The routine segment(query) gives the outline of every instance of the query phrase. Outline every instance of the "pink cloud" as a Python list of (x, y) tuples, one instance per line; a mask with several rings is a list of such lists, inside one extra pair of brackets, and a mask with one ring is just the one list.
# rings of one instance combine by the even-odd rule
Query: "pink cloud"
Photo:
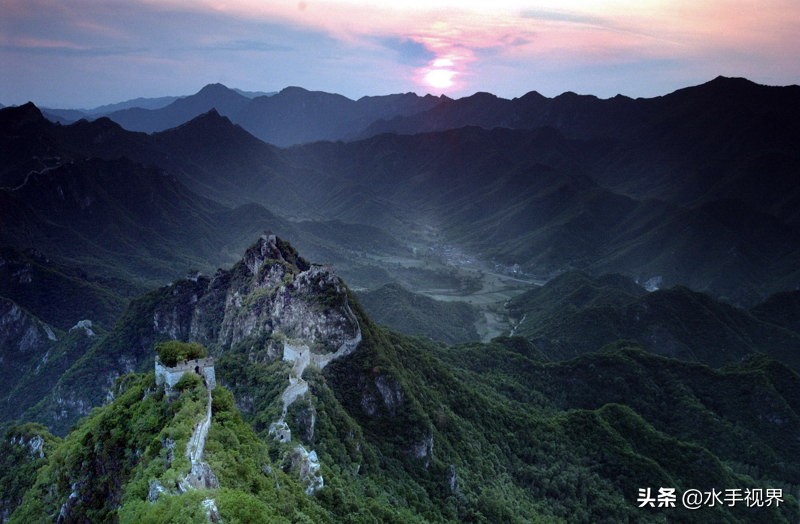
[(482, 51), (493, 50), (495, 58), (519, 60), (542, 58), (567, 61), (572, 64), (665, 58), (706, 56), (712, 60), (714, 53), (741, 50), (779, 51), (797, 43), (798, 8), (789, 0), (764, 0), (758, 3), (742, 0), (696, 0), (652, 1), (610, 0), (599, 4), (574, 0), (529, 2), (500, 0), (491, 3), (465, 1), (459, 2), (411, 1), (396, 5), (334, 0), (310, 0), (298, 3), (245, 0), (222, 2), (211, 0), (192, 2), (173, 0), (173, 5), (197, 9), (197, 5), (236, 16), (259, 17), (323, 31), (351, 45), (370, 46), (369, 37), (385, 35), (410, 39), (424, 46), (436, 56), (426, 65), (409, 71), (419, 85), (447, 90), (465, 88), (469, 70)]
[[(660, 74), (684, 75), (693, 71), (692, 79), (683, 76), (681, 82), (707, 79), (721, 73), (749, 76), (756, 80), (768, 77), (796, 79), (800, 74), (799, 46), (800, 4), (793, 0), (606, 0), (597, 3), (575, 0), (524, 0), (462, 1), (412, 0), (394, 3), (350, 0), (133, 0), (128, 1), (74, 0), (72, 10), (55, 0), (2, 0), (5, 28), (0, 20), (0, 41), (9, 46), (48, 46), (77, 49), (93, 45), (106, 48), (145, 49), (141, 54), (154, 58), (176, 56), (210, 64), (214, 57), (192, 54), (198, 49), (226, 48), (226, 58), (207, 66), (209, 71), (232, 66), (228, 58), (252, 52), (252, 46), (230, 47), (230, 41), (264, 42), (265, 46), (278, 47), (280, 36), (261, 38), (262, 24), (306, 39), (287, 42), (286, 50), (260, 49), (258, 59), (273, 66), (261, 77), (273, 82), (321, 82), (316, 87), (326, 89), (359, 81), (358, 88), (365, 95), (377, 82), (383, 90), (416, 86), (422, 90), (458, 94), (479, 90), (520, 94), (518, 88), (537, 88), (544, 75), (560, 77), (564, 89), (573, 89), (577, 70), (602, 70), (606, 76), (632, 64), (664, 64)], [(405, 60), (385, 42), (413, 42), (427, 51)], [(47, 23), (57, 22), (32, 36), (15, 29), (29, 26), (38, 13), (52, 13)], [(128, 16), (146, 12), (138, 24), (127, 22)], [(253, 77), (252, 67), (245, 69), (240, 78)], [(626, 84), (618, 79), (616, 89), (622, 90)], [(341, 70), (348, 70), (348, 78), (343, 80)]]

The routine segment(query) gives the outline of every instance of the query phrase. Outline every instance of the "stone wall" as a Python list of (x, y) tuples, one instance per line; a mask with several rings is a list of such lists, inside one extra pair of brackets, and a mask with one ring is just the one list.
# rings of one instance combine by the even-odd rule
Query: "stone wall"
[(204, 379), (209, 390), (213, 390), (216, 385), (214, 365), (214, 361), (213, 356), (201, 359), (195, 359), (181, 362), (172, 367), (165, 366), (156, 358), (155, 365), (156, 384), (161, 385), (166, 384), (170, 388), (174, 387), (186, 372), (198, 372)]

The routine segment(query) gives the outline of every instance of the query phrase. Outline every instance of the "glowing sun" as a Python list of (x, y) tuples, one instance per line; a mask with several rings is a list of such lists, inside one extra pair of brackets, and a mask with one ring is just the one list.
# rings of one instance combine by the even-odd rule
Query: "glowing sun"
[(426, 83), (430, 86), (437, 89), (446, 89), (454, 85), (453, 78), (457, 72), (447, 69), (431, 69), (424, 77)]

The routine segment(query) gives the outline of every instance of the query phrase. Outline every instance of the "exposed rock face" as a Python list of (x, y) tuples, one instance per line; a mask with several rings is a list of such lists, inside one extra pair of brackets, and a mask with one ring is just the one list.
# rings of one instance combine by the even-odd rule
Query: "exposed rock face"
[(414, 458), (422, 460), (426, 468), (429, 466), (433, 451), (433, 447), (434, 443), (432, 434), (428, 434), (423, 438), (418, 441), (413, 443), (409, 451)]
[(447, 471), (447, 484), (449, 489), (452, 494), (457, 494), (459, 491), (459, 486), (456, 468), (453, 464), (449, 464)]
[(152, 314), (154, 335), (163, 337), (198, 341), (210, 347), (227, 348), (262, 334), (279, 333), (289, 339), (298, 339), (316, 351), (329, 352), (338, 350), (345, 341), (351, 340), (358, 329), (352, 314), (348, 311), (345, 288), (329, 267), (313, 266), (299, 256), (290, 245), (273, 235), (265, 235), (245, 253), (244, 259), (229, 271), (220, 270), (211, 278), (202, 276), (173, 284), (172, 291), (175, 300), (158, 305)]
[(163, 442), (164, 449), (167, 449), (166, 464), (168, 469), (170, 467), (174, 459), (174, 451), (176, 446), (176, 442), (170, 438), (166, 438)]
[(158, 480), (151, 479), (149, 483), (149, 487), (147, 500), (152, 503), (157, 501), (161, 494), (169, 492)]
[(301, 480), (306, 486), (305, 494), (312, 495), (324, 486), (324, 482), (323, 478), (319, 472), (320, 468), (320, 464), (317, 455), (315, 451), (308, 452), (303, 446), (296, 446), (290, 456), (290, 469), (295, 470)]
[[(279, 264), (260, 266), (261, 274), (254, 274), (252, 282), (244, 289), (235, 290), (226, 297), (226, 308), (219, 334), (218, 342), (227, 346), (235, 344), (259, 332), (280, 332), (291, 338), (300, 339), (314, 346), (320, 346), (329, 350), (337, 348), (346, 339), (352, 337), (353, 329), (350, 320), (337, 309), (325, 309), (323, 301), (327, 299), (340, 299), (344, 292), (339, 280), (327, 269), (316, 266), (298, 274), (293, 274), (291, 269)], [(256, 292), (261, 300), (254, 304), (251, 297)], [(250, 299), (246, 302), (241, 299), (245, 295)]]
[(44, 458), (45, 454), (43, 446), (44, 444), (44, 440), (41, 435), (34, 435), (27, 438), (21, 434), (17, 436), (12, 436), (11, 440), (11, 444), (28, 447), (33, 457)]
[(313, 443), (316, 423), (316, 411), (311, 404), (304, 406), (295, 414), (295, 424), (299, 429), (299, 436), (300, 440), (307, 444)]
[(193, 463), (190, 473), (185, 480), (185, 484), (181, 484), (181, 486), (191, 486), (191, 488), (185, 488), (185, 492), (191, 489), (216, 489), (220, 487), (216, 476), (208, 464), (204, 462)]
[(31, 359), (46, 353), (47, 349), (56, 339), (55, 334), (51, 328), (42, 322), (10, 300), (0, 297), (0, 362), (6, 370), (16, 362), (23, 366)]
[(375, 385), (380, 393), (384, 406), (386, 407), (390, 414), (394, 414), (397, 407), (402, 404), (403, 398), (403, 393), (397, 382), (390, 378), (380, 374), (375, 380)]
[(92, 330), (93, 325), (92, 321), (87, 319), (88, 320), (82, 320), (78, 322), (71, 328), (70, 327), (70, 331), (74, 330), (81, 329), (85, 332), (87, 336), (95, 336), (93, 329)]
[(71, 511), (75, 504), (79, 502), (80, 494), (79, 487), (80, 489), (79, 483), (76, 482), (71, 485), (71, 492), (64, 503), (60, 507), (58, 516), (55, 523), (60, 524), (72, 521), (71, 516)]
[(373, 378), (371, 386), (363, 377), (360, 389), (362, 392), (360, 403), (361, 408), (364, 413), (370, 417), (375, 416), (380, 412), (393, 416), (396, 414), (396, 410), (402, 405), (404, 398), (402, 389), (397, 381), (392, 377), (381, 374)]
[(219, 512), (214, 499), (204, 499), (202, 502), (202, 506), (205, 510), (206, 516), (211, 523), (217, 523), (221, 522)]

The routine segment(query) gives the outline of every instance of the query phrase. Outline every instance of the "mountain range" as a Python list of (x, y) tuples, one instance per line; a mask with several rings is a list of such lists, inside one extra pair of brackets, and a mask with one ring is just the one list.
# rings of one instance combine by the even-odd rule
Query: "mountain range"
[[(798, 522), (800, 399), (800, 159), (797, 148), (800, 87), (763, 87), (743, 79), (722, 78), (652, 99), (598, 98), (569, 93), (551, 99), (533, 92), (509, 101), (484, 92), (460, 99), (403, 94), (353, 99), (293, 87), (268, 95), (209, 85), (193, 96), (138, 100), (70, 115), (25, 105), (0, 109), (0, 373), (5, 387), (0, 399), (0, 520), (14, 522), (503, 522)], [(700, 509), (640, 507), (636, 497), (644, 487), (706, 491), (782, 489), (783, 503), (757, 507), (718, 504)], [(180, 378), (165, 380), (164, 346), (214, 358), (193, 363)]]
[(356, 131), (365, 128), (378, 119), (414, 114), (432, 107), (443, 99), (429, 95), (420, 97), (412, 93), (367, 97), (355, 101), (339, 95), (316, 91), (309, 91), (299, 87), (288, 87), (274, 94), (250, 93), (228, 88), (221, 84), (209, 84), (193, 95), (174, 98), (149, 99), (139, 104), (134, 100), (120, 104), (100, 107), (89, 111), (46, 109), (45, 114), (54, 121), (68, 124), (84, 118), (108, 117), (130, 131), (156, 132), (173, 128), (213, 109), (240, 125), (262, 140), (280, 146), (320, 140), (334, 140), (354, 136)]
[[(266, 520), (303, 516), (316, 522), (387, 520), (418, 522), (434, 520), (614, 520), (659, 521), (663, 515), (633, 504), (640, 485), (672, 485), (679, 489), (739, 489), (797, 484), (796, 441), (784, 438), (800, 426), (800, 375), (768, 357), (754, 357), (717, 371), (705, 365), (656, 356), (625, 342), (568, 361), (545, 363), (538, 348), (522, 337), (497, 338), (490, 344), (447, 346), (386, 331), (372, 323), (341, 281), (322, 266), (312, 266), (282, 239), (265, 235), (229, 271), (178, 281), (134, 302), (112, 332), (102, 337), (52, 385), (52, 390), (24, 418), (45, 422), (64, 438), (52, 436), (41, 424), (9, 426), (4, 445), (3, 508), (12, 523), (61, 514), (65, 519), (132, 522), (177, 518)], [(156, 385), (152, 371), (155, 341), (172, 338), (206, 343), (216, 358), (217, 380), (223, 384), (207, 394), (203, 382), (188, 375), (172, 388)], [(296, 347), (311, 347), (312, 359), (324, 358), (355, 330), (356, 349), (302, 375), (310, 390), (284, 414), (290, 436), (277, 441), (272, 423), (281, 413), (281, 389), (294, 368), (287, 360)], [(682, 520), (764, 521), (790, 522), (800, 510), (787, 488), (782, 505), (755, 509), (720, 505), (698, 513), (677, 507), (674, 514)], [(180, 453), (189, 447), (191, 430), (207, 411), (211, 421), (203, 458), (215, 481), (200, 490), (175, 483), (189, 466)], [(312, 470), (301, 451), (313, 448)], [(759, 402), (744, 406), (738, 399), (753, 397)], [(69, 430), (79, 414), (86, 416)]]
[[(10, 158), (0, 176), (5, 186), (18, 186), (30, 171), (46, 168), (45, 149), (29, 150), (33, 142), (77, 155), (115, 159), (121, 156), (168, 171), (192, 191), (227, 205), (266, 204), (273, 213), (296, 220), (335, 220), (378, 227), (391, 236), (424, 246), (429, 230), (476, 257), (508, 266), (519, 265), (523, 272), (541, 279), (573, 267), (598, 273), (621, 272), (643, 282), (654, 278), (666, 286), (682, 284), (741, 305), (752, 305), (773, 293), (798, 286), (797, 189), (798, 157), (793, 145), (797, 130), (797, 89), (759, 86), (743, 79), (720, 79), (655, 99), (606, 100), (570, 95), (540, 101), (539, 119), (526, 125), (553, 124), (535, 129), (488, 128), (469, 107), (479, 107), (486, 97), (436, 102), (463, 108), (466, 121), (486, 127), (467, 127), (410, 135), (386, 134), (347, 143), (323, 142), (281, 149), (266, 145), (214, 110), (174, 129), (149, 135), (128, 132), (105, 119), (47, 129), (41, 118), (28, 135), (16, 135), (23, 146), (9, 146), (19, 159)], [(265, 99), (275, 104), (291, 99), (285, 110), (326, 97), (306, 97), (302, 90), (289, 89)], [(349, 275), (357, 286), (377, 283), (366, 276), (382, 269), (361, 259), (351, 262), (360, 269)], [(318, 109), (306, 115), (327, 126), (326, 111)], [(498, 103), (522, 114), (521, 99)], [(440, 128), (463, 123), (444, 119)], [(594, 115), (576, 120), (569, 114)], [(208, 93), (227, 89), (211, 85)], [(628, 109), (611, 111), (618, 103)], [(358, 103), (388, 101), (361, 99)]]

